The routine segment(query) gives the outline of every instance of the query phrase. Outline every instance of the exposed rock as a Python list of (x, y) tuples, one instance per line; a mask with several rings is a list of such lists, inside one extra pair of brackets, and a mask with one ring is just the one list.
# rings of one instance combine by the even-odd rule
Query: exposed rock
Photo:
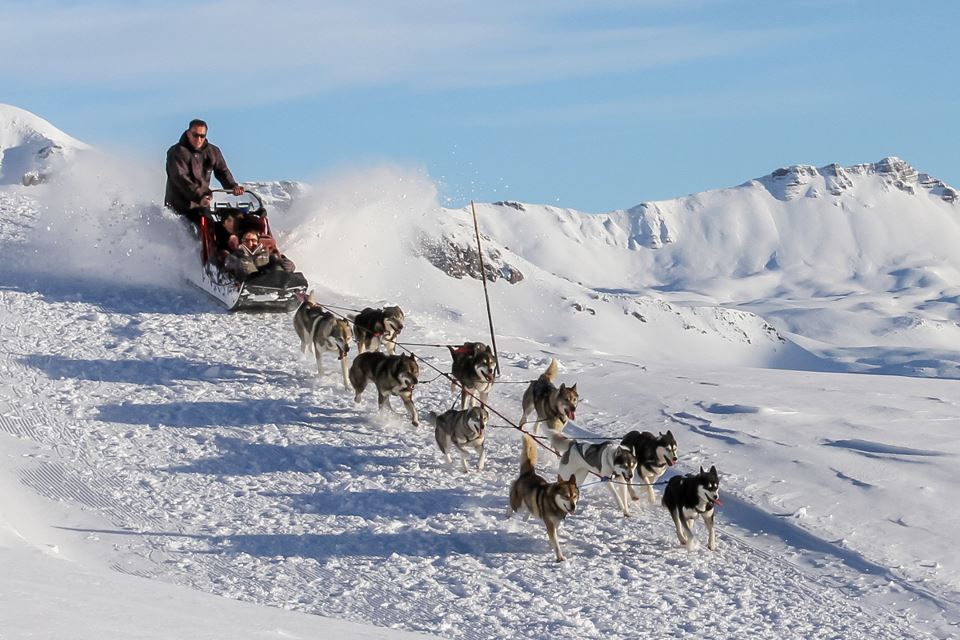
[(522, 203), (514, 201), (499, 201), (492, 204), (496, 206), (501, 206), (510, 207), (519, 211), (526, 211), (525, 207)]
[[(429, 262), (449, 276), (460, 279), (465, 276), (480, 280), (480, 263), (475, 249), (468, 245), (463, 245), (448, 237), (444, 237), (438, 240), (423, 237), (420, 244), (420, 252)], [(497, 249), (484, 248), (484, 275), (491, 283), (501, 278), (511, 284), (515, 284), (523, 280), (524, 276), (519, 269), (505, 262)]]

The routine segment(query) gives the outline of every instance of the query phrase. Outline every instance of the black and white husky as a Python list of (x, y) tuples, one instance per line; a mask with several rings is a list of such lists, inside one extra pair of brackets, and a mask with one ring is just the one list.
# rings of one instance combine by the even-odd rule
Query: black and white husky
[[(646, 489), (650, 504), (655, 504), (656, 500), (653, 485), (665, 472), (668, 466), (673, 466), (677, 461), (677, 442), (671, 431), (660, 433), (657, 437), (650, 432), (631, 431), (621, 440), (621, 445), (630, 448), (637, 460), (637, 470), (636, 474)], [(633, 484), (629, 486), (631, 499), (639, 501), (640, 495)]]
[(558, 432), (552, 432), (551, 437), (553, 446), (561, 455), (558, 474), (562, 477), (575, 475), (578, 486), (582, 486), (585, 479), (591, 472), (610, 480), (607, 484), (624, 516), (630, 517), (627, 489), (636, 469), (636, 459), (629, 448), (610, 441), (595, 443), (588, 443), (570, 439)]
[(377, 388), (379, 409), (390, 408), (389, 399), (393, 394), (401, 398), (410, 416), (413, 426), (419, 426), (419, 417), (411, 396), (418, 381), (419, 366), (414, 356), (403, 355), (397, 356), (386, 355), (378, 351), (360, 353), (354, 360), (349, 371), (349, 378), (355, 390), (355, 401), (359, 402), (368, 382), (373, 382)]
[(677, 536), (681, 544), (692, 550), (698, 546), (693, 536), (692, 528), (695, 519), (699, 516), (703, 519), (708, 531), (708, 549), (716, 550), (716, 542), (714, 526), (714, 506), (722, 504), (719, 495), (719, 477), (715, 466), (711, 466), (710, 471), (704, 471), (701, 466), (699, 473), (672, 477), (666, 487), (662, 500), (663, 506), (667, 508), (675, 524)]
[(326, 352), (337, 353), (341, 365), (344, 387), (351, 389), (348, 374), (347, 356), (353, 336), (350, 323), (325, 310), (315, 301), (314, 292), (304, 298), (294, 315), (293, 325), (301, 343), (300, 347), (303, 354), (310, 350), (315, 354), (318, 375), (322, 377), (323, 373), (322, 362), (322, 354)]
[(381, 309), (365, 308), (352, 319), (355, 329), (355, 334), (359, 353), (379, 350), (381, 343), (385, 343), (387, 352), (391, 355), (395, 355), (396, 340), (403, 328), (405, 316), (400, 307), (394, 306), (388, 306)]
[(464, 473), (469, 471), (466, 454), (468, 448), (473, 449), (479, 456), (477, 464), (477, 471), (483, 470), (486, 456), (484, 445), (485, 437), (485, 428), (488, 421), (488, 413), (485, 407), (475, 406), (468, 409), (460, 410), (451, 409), (439, 415), (433, 412), (428, 413), (428, 421), (435, 425), (435, 438), (439, 448), (448, 463), (452, 462), (450, 452), (452, 447), (456, 447), (459, 451)]
[[(487, 345), (481, 342), (464, 342), (462, 346), (455, 347), (447, 345), (453, 359), (452, 366), (452, 375), (460, 385), (461, 395), (461, 408), (467, 408), (474, 405), (476, 395), (481, 403), (485, 405), (495, 379), (496, 367), (496, 359), (494, 354)], [(452, 390), (456, 389), (457, 384), (451, 384)]]

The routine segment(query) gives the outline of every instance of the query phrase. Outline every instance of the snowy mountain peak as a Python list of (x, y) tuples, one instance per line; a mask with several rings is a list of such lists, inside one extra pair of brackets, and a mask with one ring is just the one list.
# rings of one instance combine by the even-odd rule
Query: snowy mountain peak
[(895, 156), (888, 156), (877, 162), (860, 164), (845, 168), (835, 162), (817, 169), (811, 165), (796, 165), (780, 168), (768, 175), (747, 183), (748, 185), (758, 183), (780, 200), (790, 200), (801, 197), (817, 198), (826, 195), (839, 196), (856, 188), (858, 180), (862, 178), (879, 178), (886, 186), (914, 195), (922, 191), (952, 203), (956, 201), (958, 196), (957, 190), (926, 174), (921, 174), (907, 162)]
[(28, 111), (6, 104), (0, 104), (0, 185), (15, 184), (31, 185), (41, 182), (55, 169), (56, 165), (77, 151), (88, 149), (88, 145), (61, 131), (45, 120)]

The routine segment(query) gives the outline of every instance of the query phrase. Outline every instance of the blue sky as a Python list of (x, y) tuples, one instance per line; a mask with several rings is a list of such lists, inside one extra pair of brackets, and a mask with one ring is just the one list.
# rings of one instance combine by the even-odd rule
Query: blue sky
[(738, 184), (785, 165), (872, 162), (889, 155), (901, 156), (919, 169), (960, 188), (960, 157), (956, 124), (960, 95), (956, 78), (959, 46), (953, 31), (960, 14), (957, 2), (668, 0), (514, 1), (411, 0), (180, 2), (0, 1), (0, 100), (36, 113), (68, 133), (100, 147), (125, 149), (158, 163), (192, 117), (203, 117), (238, 179), (316, 179), (328, 172), (386, 162), (421, 168), (437, 181), (445, 205), (509, 199), (602, 211)]

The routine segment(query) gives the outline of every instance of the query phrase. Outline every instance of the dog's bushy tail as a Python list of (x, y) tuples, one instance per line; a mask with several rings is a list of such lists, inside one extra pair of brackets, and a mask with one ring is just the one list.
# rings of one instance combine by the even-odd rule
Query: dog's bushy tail
[(537, 445), (533, 438), (527, 435), (523, 435), (523, 446), (520, 461), (520, 475), (535, 473), (535, 466), (537, 458)]
[(552, 383), (558, 371), (558, 364), (556, 359), (552, 358), (550, 364), (547, 369), (542, 375), (541, 377)]
[(561, 456), (567, 452), (573, 442), (573, 440), (563, 435), (559, 431), (551, 430), (551, 441), (553, 446)]

